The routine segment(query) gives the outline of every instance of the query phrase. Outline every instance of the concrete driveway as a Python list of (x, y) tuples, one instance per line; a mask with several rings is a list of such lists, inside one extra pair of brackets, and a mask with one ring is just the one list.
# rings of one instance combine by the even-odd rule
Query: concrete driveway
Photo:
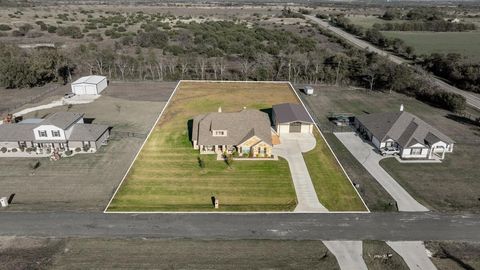
[(399, 211), (430, 211), (418, 202), (399, 184), (379, 165), (379, 161), (384, 157), (377, 153), (373, 145), (363, 141), (355, 132), (346, 132), (344, 133), (334, 133), (337, 137), (346, 147), (352, 154), (366, 169), (382, 186), (392, 197), (397, 203)]
[(387, 241), (387, 244), (404, 259), (405, 262), (411, 270), (435, 270), (437, 269), (433, 263), (427, 255), (426, 249), (423, 242), (419, 241), (401, 241), (397, 242)]
[(336, 258), (341, 270), (366, 270), (368, 269), (364, 261), (363, 256), (363, 250), (362, 241), (323, 241), (324, 245), (333, 253)]
[(319, 201), (302, 154), (302, 152), (307, 152), (315, 148), (316, 140), (312, 134), (303, 134), (297, 133), (295, 134), (282, 134), (280, 138), (281, 143), (273, 147), (272, 154), (285, 158), (288, 162), (297, 197), (298, 203), (294, 211), (297, 212), (329, 212)]

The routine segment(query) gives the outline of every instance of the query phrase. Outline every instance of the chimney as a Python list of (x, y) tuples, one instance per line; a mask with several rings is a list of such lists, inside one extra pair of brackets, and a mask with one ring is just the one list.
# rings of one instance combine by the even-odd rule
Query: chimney
[(222, 108), (220, 106), (218, 109), (219, 114), (220, 113), (222, 112)]
[(404, 110), (404, 106), (402, 103), (400, 106), (400, 111), (403, 112)]

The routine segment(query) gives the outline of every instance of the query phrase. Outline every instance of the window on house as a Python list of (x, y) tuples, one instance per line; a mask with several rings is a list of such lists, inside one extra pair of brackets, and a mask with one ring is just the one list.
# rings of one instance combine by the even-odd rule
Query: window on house
[(60, 131), (52, 131), (52, 136), (55, 137), (60, 137)]
[(40, 130), (38, 131), (39, 137), (47, 137), (47, 131), (43, 130)]
[(412, 148), (411, 151), (411, 155), (421, 155), (422, 151), (422, 149), (420, 148)]
[(228, 133), (224, 130), (214, 130), (213, 132), (213, 136), (226, 136), (227, 134)]

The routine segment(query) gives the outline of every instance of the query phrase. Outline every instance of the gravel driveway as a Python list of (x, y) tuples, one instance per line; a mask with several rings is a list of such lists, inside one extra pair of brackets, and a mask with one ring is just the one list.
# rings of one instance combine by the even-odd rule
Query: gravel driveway
[(430, 211), (418, 202), (399, 184), (379, 165), (379, 161), (384, 157), (377, 153), (374, 147), (370, 144), (365, 142), (354, 132), (346, 132), (342, 133), (334, 133), (337, 137), (346, 147), (352, 154), (366, 169), (382, 186), (392, 197), (397, 203), (399, 211)]

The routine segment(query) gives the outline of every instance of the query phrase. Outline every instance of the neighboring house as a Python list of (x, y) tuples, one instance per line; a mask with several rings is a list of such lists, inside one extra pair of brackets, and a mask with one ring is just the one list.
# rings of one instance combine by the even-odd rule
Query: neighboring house
[(380, 150), (389, 147), (398, 149), (400, 157), (407, 159), (411, 158), (422, 159), (433, 159), (437, 158), (444, 159), (446, 153), (453, 151), (454, 141), (444, 134), (417, 117), (405, 111), (400, 111), (396, 112), (389, 112), (368, 114), (355, 117), (354, 125), (362, 135), (372, 141), (376, 148)]
[(201, 154), (213, 154), (230, 153), (237, 151), (240, 155), (244, 155), (258, 157), (271, 157), (271, 151), (273, 146), (272, 139), (273, 132), (268, 114), (257, 110), (245, 109), (238, 112), (221, 112), (220, 107), (218, 112), (209, 113), (196, 116), (193, 120), (192, 133), (192, 140), (194, 149), (199, 149)]
[(0, 125), (0, 149), (2, 149), (0, 155), (5, 151), (17, 149), (13, 151), (29, 149), (37, 151), (50, 150), (57, 150), (61, 151), (74, 150), (77, 148), (94, 152), (103, 145), (107, 143), (110, 135), (109, 127), (105, 125), (89, 124), (85, 124), (83, 120), (83, 114), (68, 112), (57, 112), (44, 119), (27, 119), (15, 124), (4, 124)]
[(284, 104), (272, 105), (272, 112), (273, 124), (276, 130), (279, 135), (290, 133), (313, 133), (313, 124), (312, 120), (308, 114), (303, 106), (299, 104), (285, 103)]
[(107, 86), (107, 79), (105, 76), (91, 75), (93, 76), (88, 76), (82, 77), (78, 79), (71, 84), (72, 93), (76, 95), (97, 95), (101, 93)]

